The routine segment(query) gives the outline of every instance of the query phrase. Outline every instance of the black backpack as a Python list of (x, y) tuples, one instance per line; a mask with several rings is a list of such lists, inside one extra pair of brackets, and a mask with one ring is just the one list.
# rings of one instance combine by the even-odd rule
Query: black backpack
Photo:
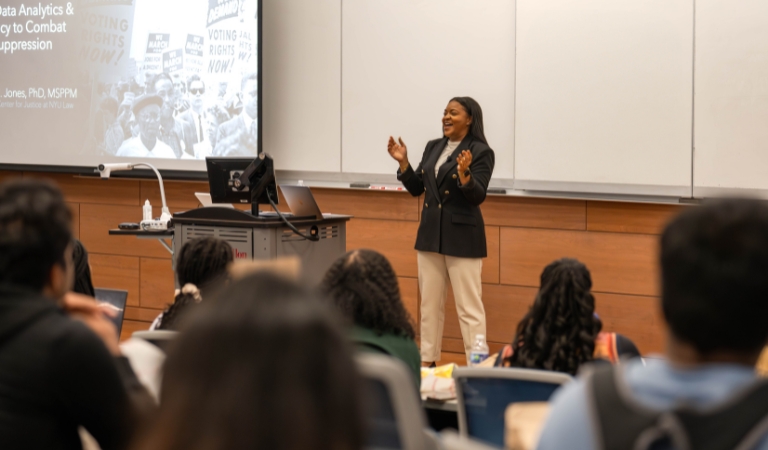
[(622, 366), (592, 365), (586, 374), (587, 386), (595, 434), (596, 448), (604, 450), (646, 450), (663, 443), (678, 450), (749, 450), (754, 448), (768, 432), (768, 381), (761, 380), (754, 383), (727, 401), (710, 408), (696, 408), (690, 405), (682, 405), (671, 410), (661, 411), (650, 409), (634, 400), (622, 376)]

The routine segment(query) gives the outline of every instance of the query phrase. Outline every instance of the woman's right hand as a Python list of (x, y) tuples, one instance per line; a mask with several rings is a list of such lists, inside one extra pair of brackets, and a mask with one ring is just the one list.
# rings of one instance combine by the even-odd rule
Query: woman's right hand
[(388, 151), (391, 157), (400, 163), (401, 173), (408, 169), (409, 164), (407, 154), (407, 148), (402, 139), (403, 138), (399, 138), (397, 143), (391, 135), (388, 143)]

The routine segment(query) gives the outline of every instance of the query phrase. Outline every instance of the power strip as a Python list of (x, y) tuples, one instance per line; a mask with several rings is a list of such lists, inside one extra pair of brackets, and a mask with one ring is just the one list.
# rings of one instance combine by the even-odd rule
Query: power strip
[(152, 231), (167, 230), (168, 228), (168, 222), (159, 220), (146, 220), (140, 222), (140, 226), (142, 230), (148, 231)]

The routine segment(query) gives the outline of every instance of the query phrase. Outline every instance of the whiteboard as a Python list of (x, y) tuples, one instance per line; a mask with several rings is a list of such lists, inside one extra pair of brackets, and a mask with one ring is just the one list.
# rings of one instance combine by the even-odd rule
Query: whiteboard
[(341, 0), (281, 0), (263, 2), (263, 119), (263, 150), (275, 157), (275, 167), (280, 170), (323, 172), (339, 172), (341, 160), (340, 147), (341, 107), (340, 103), (341, 53)]
[(419, 162), (427, 141), (442, 136), (441, 117), (449, 99), (456, 96), (472, 96), (483, 108), (485, 132), (490, 146), (495, 150), (496, 162), (493, 179), (512, 178), (514, 171), (514, 108), (515, 2), (507, 0), (355, 0), (342, 3), (342, 172), (384, 174), (394, 174), (398, 167), (385, 150), (389, 135), (401, 136), (408, 146), (409, 158), (414, 166)]
[(517, 0), (517, 35), (515, 145), (515, 188), (528, 189), (650, 195), (690, 196), (692, 164), (693, 0)]
[(696, 13), (695, 117), (695, 136), (694, 196), (703, 197), (727, 193), (734, 194), (742, 190), (757, 190), (764, 195), (768, 195), (768, 3), (764, 0), (741, 0), (737, 2), (708, 0), (697, 2)]

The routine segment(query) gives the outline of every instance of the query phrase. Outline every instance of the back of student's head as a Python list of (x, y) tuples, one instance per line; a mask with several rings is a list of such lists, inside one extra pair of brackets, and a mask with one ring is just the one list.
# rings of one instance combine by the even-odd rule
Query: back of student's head
[(401, 300), (397, 277), (387, 258), (375, 251), (363, 249), (349, 252), (335, 261), (324, 277), (322, 288), (348, 320), (356, 325), (376, 331), (380, 334), (389, 333), (414, 338), (415, 334), (410, 317)]
[(176, 272), (179, 285), (193, 284), (203, 290), (211, 283), (225, 275), (227, 267), (233, 260), (233, 253), (230, 244), (225, 241), (211, 237), (204, 237), (191, 240), (182, 246), (176, 261)]
[(743, 199), (726, 199), (690, 208), (674, 219), (666, 228), (661, 239), (662, 305), (665, 318), (673, 335), (678, 339), (693, 346), (703, 354), (718, 351), (752, 352), (762, 348), (768, 338), (768, 234), (768, 206), (764, 201)]
[(233, 260), (233, 255), (231, 245), (225, 241), (211, 237), (204, 237), (191, 240), (182, 246), (176, 261), (176, 273), (180, 288), (180, 292), (176, 296), (173, 303), (164, 311), (162, 319), (158, 328), (165, 330), (175, 330), (178, 326), (181, 317), (186, 314), (187, 310), (201, 301), (204, 291), (226, 278), (227, 268)]
[(595, 300), (591, 292), (592, 282), (590, 273), (584, 264), (575, 259), (563, 258), (549, 264), (542, 273), (540, 279), (540, 287), (533, 305), (519, 324), (513, 343), (513, 353), (509, 360), (510, 366), (517, 367), (543, 369), (575, 374), (581, 364), (593, 359), (596, 338), (600, 331), (602, 324), (594, 314)]
[(0, 284), (12, 284), (41, 292), (48, 282), (53, 266), (58, 264), (65, 270), (68, 266), (65, 253), (72, 240), (71, 223), (71, 214), (59, 189), (48, 181), (24, 179), (10, 181), (0, 185)]
[(95, 290), (93, 286), (88, 253), (84, 246), (78, 239), (73, 239), (73, 251), (72, 255), (74, 270), (74, 285), (72, 290), (77, 293), (93, 297), (95, 296)]
[(154, 450), (262, 449), (277, 450), (354, 450), (360, 448), (362, 437), (358, 390), (359, 379), (349, 347), (329, 306), (292, 282), (266, 271), (234, 282), (205, 302), (190, 319), (169, 351), (164, 371), (160, 413), (152, 432), (139, 448)]

